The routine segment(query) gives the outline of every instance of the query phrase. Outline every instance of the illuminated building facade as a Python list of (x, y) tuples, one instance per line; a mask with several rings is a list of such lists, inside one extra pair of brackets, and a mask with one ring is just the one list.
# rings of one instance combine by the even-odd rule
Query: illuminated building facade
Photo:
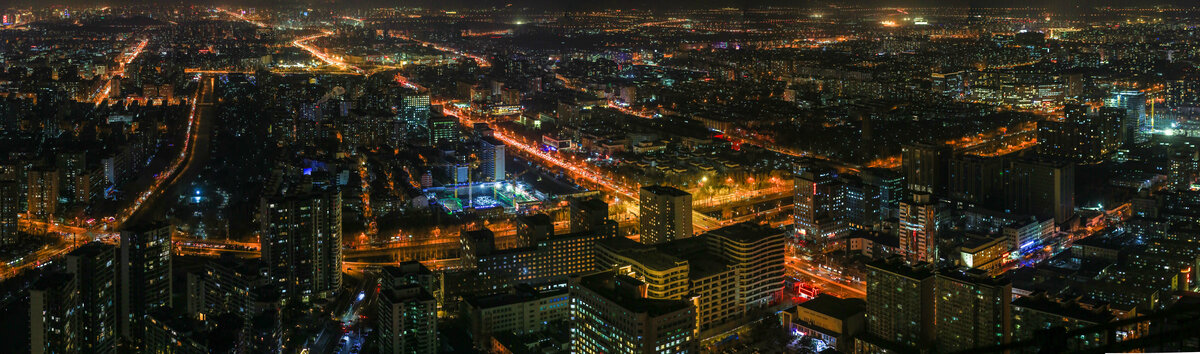
[(665, 186), (647, 186), (641, 188), (639, 194), (640, 201), (639, 222), (642, 243), (650, 245), (691, 237), (693, 232), (692, 213), (692, 195), (676, 188)]
[(644, 296), (645, 284), (635, 279), (608, 271), (597, 272), (573, 277), (569, 281), (571, 333), (571, 352), (592, 354), (607, 353), (692, 353), (698, 350), (694, 335), (696, 311), (690, 300), (651, 299)]

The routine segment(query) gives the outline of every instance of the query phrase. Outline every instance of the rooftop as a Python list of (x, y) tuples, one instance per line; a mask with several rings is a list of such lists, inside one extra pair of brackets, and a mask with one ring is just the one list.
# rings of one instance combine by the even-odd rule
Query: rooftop
[(782, 239), (783, 231), (778, 229), (749, 222), (745, 222), (709, 231), (708, 234), (725, 238), (736, 242), (747, 243), (757, 242), (768, 238), (777, 237)]
[(639, 313), (646, 313), (652, 316), (660, 316), (688, 309), (691, 305), (690, 300), (679, 300), (653, 299), (631, 296), (616, 289), (616, 273), (608, 271), (603, 271), (580, 276), (578, 280), (580, 287), (585, 288), (629, 311)]
[(686, 196), (690, 196), (691, 194), (679, 189), (673, 187), (660, 185), (653, 185), (651, 186), (645, 186), (640, 189), (642, 190), (657, 195), (673, 196), (677, 197)]
[(797, 305), (799, 306), (824, 315), (839, 319), (843, 319), (864, 313), (866, 304), (864, 299), (854, 298), (841, 298), (827, 294), (819, 294), (816, 298)]

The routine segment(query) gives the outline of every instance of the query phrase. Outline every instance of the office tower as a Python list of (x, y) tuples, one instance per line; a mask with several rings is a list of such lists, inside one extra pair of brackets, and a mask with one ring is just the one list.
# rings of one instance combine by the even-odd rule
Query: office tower
[(594, 246), (598, 241), (614, 237), (589, 231), (550, 236), (533, 242), (530, 246), (503, 250), (497, 250), (494, 243), (494, 237), (490, 231), (485, 229), (465, 233), (461, 239), (463, 267), (469, 270), (467, 278), (456, 286), (465, 286), (480, 294), (492, 294), (502, 292), (517, 283), (524, 283), (533, 285), (560, 284), (566, 281), (568, 275), (592, 271), (597, 266)]
[(783, 287), (784, 271), (784, 253), (786, 238), (781, 230), (751, 223), (740, 223), (711, 231), (703, 235), (708, 250), (737, 271), (738, 305), (748, 310), (766, 306)]
[(600, 271), (593, 273), (572, 277), (568, 285), (571, 302), (571, 353), (672, 353), (695, 352), (698, 346), (694, 337), (696, 310), (689, 300), (648, 299), (644, 297), (646, 285), (638, 280), (622, 275), (617, 275), (610, 271)]
[(1008, 206), (1013, 212), (1030, 214), (1040, 217), (1053, 217), (1056, 223), (1063, 224), (1074, 216), (1075, 203), (1074, 198), (1075, 165), (1067, 161), (1048, 159), (1034, 159), (1026, 158), (1013, 161), (1006, 174), (1006, 199)]
[(933, 344), (935, 317), (934, 301), (935, 289), (935, 276), (927, 263), (919, 263), (912, 266), (905, 265), (901, 259), (895, 257), (872, 262), (867, 265), (866, 277), (867, 289), (866, 299), (867, 305), (867, 327), (870, 334), (886, 342), (910, 348), (925, 348)]
[(904, 174), (908, 190), (928, 193), (936, 195), (944, 195), (947, 187), (948, 163), (953, 150), (948, 146), (939, 144), (916, 143), (902, 145), (902, 170)]
[(401, 103), (399, 111), (401, 120), (407, 123), (408, 127), (421, 127), (426, 125), (431, 113), (430, 96), (427, 94), (411, 94), (403, 97)]
[(615, 221), (609, 219), (609, 205), (598, 197), (591, 198), (572, 198), (568, 200), (569, 210), (569, 232), (574, 233), (589, 231), (607, 235), (616, 236), (618, 225)]
[(844, 208), (841, 183), (838, 181), (836, 171), (831, 169), (814, 167), (802, 172), (795, 180), (795, 188), (796, 192), (794, 222), (797, 231), (805, 241), (823, 244), (826, 240), (835, 238), (845, 232)]
[(482, 137), (480, 140), (481, 147), (480, 156), (480, 160), (484, 181), (504, 181), (506, 178), (505, 162), (506, 164), (505, 145), (497, 139), (490, 137)]
[(640, 208), (639, 223), (641, 235), (641, 242), (645, 244), (654, 244), (691, 237), (693, 229), (692, 218), (692, 195), (676, 188), (665, 186), (645, 186), (639, 190)]
[(904, 258), (913, 263), (922, 262), (937, 263), (939, 259), (937, 250), (940, 219), (943, 211), (939, 204), (927, 193), (913, 193), (909, 199), (900, 203), (899, 247)]
[(543, 331), (553, 324), (570, 319), (569, 298), (566, 288), (539, 290), (524, 284), (518, 284), (510, 293), (467, 297), (464, 302), (465, 317), (476, 348), (487, 348), (493, 335), (499, 335), (511, 333), (522, 335)]
[(333, 297), (342, 286), (342, 262), (341, 255), (342, 233), (342, 202), (341, 193), (331, 187), (263, 197), (260, 204), (262, 259), (266, 263), (267, 273), (272, 285), (281, 291), (284, 304), (295, 302), (309, 303), (317, 299)]
[(172, 275), (171, 243), (174, 227), (166, 224), (153, 225), (137, 225), (121, 232), (120, 249), (120, 283), (121, 289), (119, 300), (120, 307), (119, 332), (134, 348), (139, 347), (145, 334), (145, 318), (150, 311), (160, 307), (171, 307)]
[(20, 182), (0, 180), (0, 246), (14, 245), (18, 241), (19, 233), (18, 214), (22, 212), (21, 205), (21, 187)]
[(77, 317), (73, 313), (78, 303), (74, 283), (75, 277), (69, 274), (57, 273), (51, 273), (41, 277), (29, 290), (30, 339), (31, 353), (37, 354), (48, 353), (71, 353), (81, 351), (77, 346)]
[(840, 179), (843, 217), (847, 230), (852, 229), (871, 229), (880, 219), (881, 205), (880, 192), (876, 186), (865, 183), (861, 177), (852, 175), (842, 175)]
[(542, 240), (547, 239), (554, 235), (554, 226), (552, 221), (548, 215), (544, 214), (534, 214), (532, 215), (524, 215), (516, 217), (516, 236), (518, 240), (518, 247), (526, 247), (533, 245)]
[(427, 125), (429, 136), (429, 143), (434, 146), (446, 142), (452, 142), (456, 140), (456, 134), (457, 122), (453, 117), (441, 115), (435, 115), (428, 119)]
[(985, 271), (979, 269), (945, 270), (936, 276), (937, 349), (943, 352), (960, 352), (968, 349), (1006, 344), (1010, 336), (1012, 316), (1011, 310), (1012, 292), (1012, 284), (1005, 278), (998, 278), (987, 275)]
[(115, 351), (117, 332), (117, 260), (115, 247), (99, 242), (90, 242), (65, 255), (66, 272), (73, 275), (78, 304), (75, 310), (77, 347), (81, 352), (96, 353), (111, 353)]
[(1004, 162), (1002, 157), (986, 157), (966, 154), (952, 157), (949, 162), (948, 189), (948, 195), (951, 200), (991, 209), (998, 209), (1002, 207), (1003, 180)]
[(1127, 91), (1120, 91), (1114, 92), (1112, 96), (1104, 101), (1106, 106), (1121, 109), (1125, 111), (1121, 126), (1122, 127), (1121, 138), (1122, 143), (1129, 145), (1146, 143), (1149, 139), (1149, 133), (1152, 128), (1152, 122), (1148, 119), (1146, 111), (1147, 98), (1143, 92), (1132, 90)]
[(878, 168), (865, 168), (860, 175), (864, 184), (871, 186), (879, 193), (878, 199), (880, 206), (880, 218), (885, 220), (892, 218), (898, 218), (898, 211), (899, 203), (904, 197), (905, 184), (903, 175), (897, 172), (890, 170)]
[(1065, 114), (1062, 120), (1046, 120), (1038, 123), (1038, 146), (1037, 150), (1040, 155), (1069, 160), (1083, 164), (1095, 164), (1105, 161), (1118, 151), (1121, 141), (1121, 126), (1125, 111), (1117, 108), (1105, 107), (1093, 112), (1088, 105), (1069, 105), (1064, 108)]
[(389, 354), (412, 353), (438, 353), (437, 322), (437, 301), (422, 285), (408, 284), (392, 289), (382, 289), (377, 304), (378, 316), (377, 323), (380, 352)]
[(59, 195), (59, 173), (56, 169), (36, 168), (28, 171), (27, 198), (27, 215), (33, 219), (47, 221), (51, 220), (56, 214)]

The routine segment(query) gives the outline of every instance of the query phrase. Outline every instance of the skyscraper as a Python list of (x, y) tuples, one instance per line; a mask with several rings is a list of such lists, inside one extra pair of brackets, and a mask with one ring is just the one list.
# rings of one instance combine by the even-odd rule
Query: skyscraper
[(941, 210), (938, 203), (927, 193), (915, 192), (911, 197), (900, 204), (899, 246), (904, 257), (910, 262), (922, 262), (937, 263), (939, 257), (937, 249), (938, 244), (939, 225)]
[(1000, 157), (986, 157), (966, 154), (950, 158), (949, 166), (948, 195), (951, 200), (976, 205), (981, 207), (998, 209), (1002, 207), (1002, 203), (1004, 160)]
[(435, 353), (439, 352), (437, 334), (437, 301), (426, 288), (419, 284), (404, 284), (392, 289), (381, 289), (377, 308), (378, 312), (379, 345), (381, 353), (395, 354), (408, 353)]
[(647, 186), (641, 188), (639, 193), (640, 207), (639, 223), (641, 235), (641, 242), (645, 244), (656, 244), (673, 240), (691, 237), (693, 229), (692, 218), (692, 195), (679, 189), (667, 186)]
[(936, 276), (937, 349), (944, 352), (960, 352), (969, 349), (1003, 344), (1008, 342), (1011, 330), (1012, 315), (1011, 311), (1012, 285), (1007, 279), (989, 277), (984, 270), (976, 269), (967, 270), (944, 270)]
[(408, 127), (424, 127), (430, 116), (431, 110), (431, 100), (429, 94), (410, 94), (403, 97), (399, 108), (400, 120), (406, 122)]
[(948, 146), (939, 144), (916, 143), (902, 145), (902, 170), (909, 190), (923, 192), (938, 195), (944, 195), (947, 187), (948, 171), (948, 163), (953, 150)]
[(456, 140), (457, 121), (452, 117), (441, 115), (434, 115), (427, 121), (427, 125), (430, 139), (429, 144), (435, 146), (444, 142), (450, 142)]
[(332, 188), (313, 190), (304, 189), (295, 193), (263, 197), (260, 206), (262, 258), (266, 265), (268, 277), (273, 286), (280, 290), (285, 304), (293, 302), (308, 303), (316, 299), (333, 297), (341, 287), (342, 281), (341, 253), (342, 225), (341, 193)]
[(1146, 143), (1149, 139), (1150, 130), (1153, 128), (1151, 123), (1147, 116), (1146, 109), (1147, 100), (1145, 94), (1139, 91), (1133, 90), (1114, 92), (1111, 97), (1105, 100), (1105, 106), (1118, 108), (1124, 110), (1125, 114), (1121, 124), (1122, 129), (1121, 136), (1121, 141), (1125, 144), (1129, 145)]
[(120, 245), (120, 313), (119, 326), (121, 335), (134, 347), (139, 347), (145, 335), (145, 320), (150, 311), (162, 307), (171, 307), (172, 275), (171, 243), (174, 229), (170, 224), (137, 225), (122, 231)]
[(912, 266), (906, 265), (897, 258), (893, 258), (868, 263), (866, 272), (867, 294), (866, 293), (868, 333), (887, 342), (910, 348), (926, 348), (933, 343), (935, 332), (935, 305), (934, 301), (935, 289), (935, 276), (927, 263), (919, 263)]
[(29, 290), (30, 300), (29, 314), (30, 318), (30, 337), (31, 353), (37, 354), (48, 353), (72, 353), (81, 351), (77, 346), (77, 318), (73, 313), (78, 303), (74, 283), (75, 277), (69, 274), (59, 273), (51, 273), (40, 278)]
[(502, 181), (506, 179), (505, 172), (506, 174), (505, 163), (506, 158), (505, 149), (505, 145), (497, 139), (490, 137), (481, 137), (480, 142), (481, 147), (480, 156), (481, 169), (485, 181)]
[(843, 234), (847, 230), (843, 210), (843, 190), (835, 171), (831, 169), (814, 167), (803, 172), (795, 179), (795, 227), (802, 238), (807, 241), (820, 243)]
[(45, 168), (36, 168), (28, 171), (27, 215), (37, 220), (51, 220), (56, 214), (59, 195), (59, 174), (57, 170)]
[(1074, 216), (1075, 202), (1075, 165), (1067, 160), (1025, 158), (1013, 161), (1006, 173), (1006, 195), (1007, 207), (1015, 212), (1030, 214), (1040, 217), (1053, 217), (1056, 223), (1062, 224)]
[(600, 271), (572, 277), (568, 285), (571, 302), (571, 353), (689, 353), (697, 350), (698, 345), (693, 333), (695, 329), (696, 309), (689, 300), (673, 300), (644, 298), (646, 284), (625, 275), (617, 275), (611, 271)]
[(21, 211), (21, 190), (22, 186), (19, 182), (0, 180), (0, 246), (11, 245), (15, 244), (18, 240), (19, 232), (18, 215)]
[(78, 300), (78, 305), (75, 310), (78, 347), (81, 352), (96, 353), (111, 353), (115, 351), (117, 332), (117, 260), (115, 247), (99, 242), (93, 242), (82, 246), (65, 255), (66, 271), (74, 276)]

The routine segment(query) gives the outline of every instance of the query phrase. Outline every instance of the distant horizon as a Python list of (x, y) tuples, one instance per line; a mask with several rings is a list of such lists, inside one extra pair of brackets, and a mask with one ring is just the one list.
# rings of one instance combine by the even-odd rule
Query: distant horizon
[(898, 7), (935, 8), (1029, 8), (1062, 9), (1159, 7), (1194, 9), (1200, 8), (1200, 2), (1192, 0), (1147, 1), (1143, 0), (1111, 0), (1107, 1), (1055, 0), (1042, 1), (1034, 0), (998, 1), (980, 0), (852, 0), (848, 1), (780, 0), (665, 0), (652, 2), (635, 0), (619, 0), (588, 2), (553, 0), (321, 0), (298, 1), (286, 0), (200, 0), (196, 1), (108, 0), (90, 1), (84, 0), (49, 1), (17, 0), (9, 7), (19, 8), (32, 7), (39, 8), (55, 6), (110, 6), (155, 5), (168, 6), (179, 5), (281, 7), (302, 5), (315, 7), (334, 6), (346, 9), (361, 9), (403, 7), (438, 9), (485, 9), (509, 7), (554, 11), (618, 9), (627, 10), (641, 9), (650, 10), (739, 8), (766, 8), (771, 7), (794, 8), (822, 8), (834, 6), (874, 8)]

